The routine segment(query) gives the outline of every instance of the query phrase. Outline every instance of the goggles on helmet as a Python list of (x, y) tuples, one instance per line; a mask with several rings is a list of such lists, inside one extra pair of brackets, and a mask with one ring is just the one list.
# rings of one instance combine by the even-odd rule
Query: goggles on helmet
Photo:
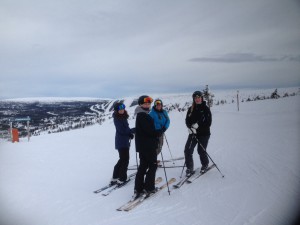
[(124, 110), (125, 109), (125, 105), (123, 104), (120, 105), (116, 108), (119, 110)]
[(152, 103), (153, 101), (154, 100), (150, 97), (146, 97), (145, 99), (144, 97), (144, 103)]
[(162, 102), (160, 100), (156, 100), (154, 103), (155, 107), (157, 105), (162, 105)]
[(193, 98), (198, 97), (202, 97), (203, 95), (204, 94), (200, 91), (195, 91), (192, 96)]

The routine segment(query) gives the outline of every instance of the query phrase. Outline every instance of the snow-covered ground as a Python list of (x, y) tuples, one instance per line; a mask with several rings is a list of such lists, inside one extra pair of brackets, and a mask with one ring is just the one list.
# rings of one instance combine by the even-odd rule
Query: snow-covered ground
[[(128, 225), (170, 225), (228, 225), (254, 224), (259, 225), (279, 225), (292, 223), (300, 208), (300, 140), (300, 95), (285, 98), (241, 103), (239, 113), (235, 104), (228, 104), (212, 107), (213, 118), (212, 133), (207, 151), (225, 176), (223, 179), (217, 169), (213, 169), (192, 184), (187, 184), (177, 190), (171, 189), (171, 195), (165, 190), (130, 212), (120, 212), (115, 209), (129, 200), (133, 193), (133, 182), (105, 197), (100, 194), (94, 194), (93, 191), (108, 183), (112, 175), (113, 166), (118, 159), (118, 154), (114, 147), (114, 139), (115, 129), (111, 119), (102, 124), (67, 132), (32, 137), (30, 142), (23, 138), (19, 143), (0, 142), (0, 225), (11, 225)], [(184, 145), (188, 135), (184, 122), (185, 112), (170, 111), (171, 125), (166, 135), (173, 157), (183, 156)], [(178, 180), (181, 172), (180, 168), (166, 170), (168, 178), (174, 177)], [(134, 165), (136, 161), (135, 146), (133, 142), (131, 149), (130, 165)], [(163, 149), (164, 159), (170, 159), (170, 152), (165, 142)], [(194, 156), (195, 165), (199, 167), (200, 161), (195, 149)], [(157, 176), (165, 176), (162, 168), (157, 170)], [(177, 166), (183, 165), (183, 161), (176, 161)], [(134, 120), (129, 120), (130, 126), (134, 127)], [(131, 114), (133, 109), (127, 108)]]

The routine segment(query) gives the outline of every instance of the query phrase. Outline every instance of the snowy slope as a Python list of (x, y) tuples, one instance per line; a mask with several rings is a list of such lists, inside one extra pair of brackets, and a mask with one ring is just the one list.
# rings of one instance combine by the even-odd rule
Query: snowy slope
[[(187, 224), (192, 225), (213, 225), (228, 224), (233, 225), (250, 224), (261, 225), (270, 224), (274, 225), (291, 224), (299, 208), (300, 196), (299, 154), (300, 114), (300, 95), (293, 97), (242, 103), (238, 113), (234, 104), (212, 107), (213, 119), (212, 134), (208, 148), (208, 152), (226, 177), (222, 179), (220, 174), (215, 168), (192, 184), (183, 186), (180, 190), (172, 190), (169, 197), (167, 189), (151, 200), (147, 201), (131, 212), (119, 212), (114, 210), (127, 201), (133, 193), (133, 183), (105, 197), (92, 193), (98, 188), (108, 183), (111, 177), (113, 167), (119, 157), (114, 148), (114, 125), (110, 119), (103, 124), (68, 132), (33, 137), (29, 143), (25, 138), (19, 143), (0, 142), (0, 224), (9, 225), (91, 225), (110, 224), (177, 225)], [(173, 157), (182, 156), (187, 134), (184, 122), (185, 113), (170, 111), (171, 127), (166, 133)], [(179, 179), (181, 168), (167, 169), (167, 177)], [(131, 148), (131, 165), (135, 164), (136, 156), (134, 142)], [(164, 159), (171, 158), (166, 143), (163, 149)], [(196, 167), (200, 163), (195, 150), (194, 157)], [(158, 169), (157, 176), (164, 176), (163, 169)], [(184, 161), (177, 161), (175, 165), (182, 165)], [(134, 120), (130, 120), (130, 126), (134, 127)]]

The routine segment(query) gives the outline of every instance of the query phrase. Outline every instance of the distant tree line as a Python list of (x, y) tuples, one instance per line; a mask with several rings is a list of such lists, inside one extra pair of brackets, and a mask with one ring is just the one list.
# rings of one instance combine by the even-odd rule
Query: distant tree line
[[(300, 93), (300, 89), (299, 88), (298, 92), (289, 93), (285, 92), (281, 97), (278, 93), (277, 87), (271, 94), (266, 96), (256, 95), (252, 97), (249, 96), (249, 97), (240, 101), (243, 102), (256, 101), (260, 100), (273, 99), (285, 98), (291, 96), (295, 96), (299, 94)], [(206, 87), (203, 91), (204, 95), (204, 100), (206, 100), (209, 107), (211, 107), (214, 105), (223, 105), (228, 103), (226, 99), (218, 100), (219, 101), (214, 101), (214, 94), (212, 94), (209, 90), (207, 85)], [(191, 106), (192, 102), (186, 102), (182, 107), (177, 103), (166, 105), (165, 108), (168, 112), (174, 110), (176, 110), (180, 112), (184, 112), (185, 111)], [(236, 97), (231, 100), (231, 103), (234, 103), (236, 101)]]

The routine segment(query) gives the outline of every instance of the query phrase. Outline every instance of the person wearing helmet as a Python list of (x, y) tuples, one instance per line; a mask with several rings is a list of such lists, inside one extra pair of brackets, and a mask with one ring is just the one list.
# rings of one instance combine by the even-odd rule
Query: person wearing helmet
[(193, 155), (194, 149), (198, 143), (197, 149), (202, 167), (201, 168), (201, 172), (205, 172), (208, 166), (209, 162), (208, 155), (207, 157), (206, 151), (208, 143), (210, 136), (210, 128), (212, 121), (212, 115), (210, 110), (206, 103), (203, 99), (203, 95), (201, 91), (195, 91), (192, 96), (193, 100), (192, 106), (188, 109), (185, 121), (189, 132), (189, 135), (186, 143), (184, 152), (185, 156), (185, 163), (187, 168), (186, 173), (187, 176), (191, 176), (194, 172), (194, 168)]
[(164, 134), (164, 133), (168, 128), (170, 124), (170, 120), (167, 111), (163, 109), (163, 103), (161, 99), (157, 99), (154, 101), (154, 105), (151, 110), (149, 114), (153, 119), (154, 120), (155, 128), (158, 132), (162, 134), (157, 138), (159, 138), (159, 142), (157, 150), (156, 151), (158, 155), (161, 152), (163, 144)]
[(135, 128), (136, 132), (135, 141), (136, 147), (136, 151), (139, 152), (140, 164), (136, 176), (135, 181), (134, 194), (134, 198), (136, 198), (145, 192), (149, 193), (155, 191), (155, 179), (157, 167), (157, 158), (156, 149), (158, 145), (158, 133), (155, 129), (154, 122), (152, 118), (149, 114), (150, 109), (153, 99), (146, 95), (141, 95), (138, 100), (138, 105), (135, 110), (136, 118), (136, 123)]
[(119, 102), (114, 105), (114, 108), (113, 119), (116, 130), (115, 139), (115, 149), (117, 149), (119, 154), (119, 159), (117, 163), (115, 164), (113, 172), (113, 176), (111, 180), (112, 185), (113, 184), (121, 184), (127, 180), (127, 173), (129, 161), (129, 152), (130, 142), (129, 140), (134, 138), (133, 131), (129, 127), (128, 121), (128, 117), (129, 117), (124, 104)]

